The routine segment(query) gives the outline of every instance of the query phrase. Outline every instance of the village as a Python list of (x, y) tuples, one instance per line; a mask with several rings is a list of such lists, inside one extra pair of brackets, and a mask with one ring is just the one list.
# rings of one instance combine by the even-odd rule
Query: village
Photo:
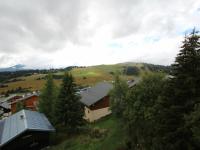
[(0, 0), (0, 150), (200, 150), (200, 0), (101, 0)]
[[(41, 148), (49, 146), (49, 132), (56, 132), (55, 128), (51, 124), (46, 116), (38, 111), (38, 106), (40, 95), (40, 91), (33, 91), (35, 92), (27, 93), (22, 95), (16, 94), (9, 95), (8, 97), (1, 97), (0, 100), (0, 112), (1, 110), (0, 133), (1, 140), (0, 146), (2, 150), (22, 149), (26, 148), (27, 149), (32, 149)], [(113, 87), (113, 83), (104, 81), (98, 83), (94, 86), (85, 88), (77, 92), (81, 97), (80, 101), (84, 106), (84, 114), (83, 118), (90, 123), (94, 122), (112, 113), (110, 107), (109, 93)], [(134, 87), (139, 81), (139, 79), (135, 80), (126, 81), (129, 87), (130, 88)], [(18, 105), (19, 103), (23, 104), (23, 110), (22, 107), (19, 111)]]

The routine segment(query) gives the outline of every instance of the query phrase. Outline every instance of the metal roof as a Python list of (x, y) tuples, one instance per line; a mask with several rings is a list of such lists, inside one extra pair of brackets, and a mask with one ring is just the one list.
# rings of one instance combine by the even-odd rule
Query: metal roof
[(113, 87), (114, 86), (110, 83), (106, 82), (101, 82), (97, 84), (94, 87), (88, 88), (84, 91), (83, 91), (79, 94), (81, 95), (81, 99), (80, 101), (87, 106), (89, 106), (95, 103), (107, 95), (108, 95), (108, 93)]
[(55, 131), (54, 127), (53, 127), (45, 116), (44, 114), (38, 112), (27, 110), (22, 110), (17, 113), (5, 119), (0, 121), (0, 147), (4, 145), (18, 136), (28, 130), (35, 131), (49, 131), (47, 132)]
[(1, 107), (5, 109), (11, 109), (11, 105), (7, 102), (2, 102), (4, 103), (0, 103), (0, 107)]
[(8, 101), (18, 95), (15, 94), (13, 94), (7, 97), (0, 98), (0, 102), (2, 103)]

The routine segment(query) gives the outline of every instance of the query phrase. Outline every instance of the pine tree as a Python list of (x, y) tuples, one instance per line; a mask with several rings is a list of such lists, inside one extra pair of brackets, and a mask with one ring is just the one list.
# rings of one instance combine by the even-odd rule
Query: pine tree
[(55, 117), (56, 117), (54, 112), (55, 106), (55, 101), (57, 97), (57, 89), (54, 83), (53, 79), (52, 74), (48, 74), (47, 76), (47, 80), (43, 89), (42, 90), (39, 100), (39, 111), (43, 113), (47, 116), (48, 120), (49, 118), (51, 122), (55, 122)]
[(190, 114), (194, 114), (195, 106), (199, 104), (200, 100), (200, 42), (199, 44), (200, 37), (194, 29), (192, 33), (188, 36), (186, 36), (182, 46), (180, 52), (176, 58), (175, 63), (171, 66), (173, 67), (172, 74), (173, 77), (170, 79), (165, 89), (165, 93), (163, 94), (162, 107), (162, 111), (160, 115), (160, 130), (161, 144), (163, 145), (163, 149), (177, 150), (200, 149), (199, 145), (196, 145), (193, 137), (193, 133), (191, 129), (193, 125), (189, 121), (188, 117)]
[(56, 104), (56, 111), (57, 119), (57, 123), (66, 126), (69, 132), (75, 132), (77, 131), (79, 127), (83, 125), (83, 113), (84, 111), (82, 103), (80, 101), (80, 97), (77, 93), (77, 90), (76, 85), (74, 82), (74, 80), (71, 74), (67, 73), (64, 76), (61, 86)]

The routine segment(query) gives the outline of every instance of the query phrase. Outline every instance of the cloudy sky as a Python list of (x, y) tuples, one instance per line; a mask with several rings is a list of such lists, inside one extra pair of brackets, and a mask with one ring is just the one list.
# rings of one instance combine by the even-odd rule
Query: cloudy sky
[(86, 65), (109, 64), (129, 61), (140, 62), (145, 62), (157, 64), (168, 65), (174, 61), (174, 58), (178, 52), (185, 33), (189, 32), (194, 26), (200, 30), (200, 0), (0, 0), (0, 67), (6, 67), (18, 64), (24, 64), (30, 68), (40, 68), (65, 67), (71, 65)]

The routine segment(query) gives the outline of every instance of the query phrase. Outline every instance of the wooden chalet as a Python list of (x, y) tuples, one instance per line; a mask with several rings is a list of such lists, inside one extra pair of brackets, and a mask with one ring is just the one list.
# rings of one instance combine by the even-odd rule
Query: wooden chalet
[(53, 127), (45, 116), (45, 115), (35, 111), (26, 110), (22, 110), (12, 115), (5, 119), (1, 120), (0, 121), (0, 149), (3, 150), (39, 150), (49, 145), (49, 136), (50, 132), (54, 132), (55, 131), (54, 127)]
[[(107, 115), (111, 114), (110, 105), (109, 95), (109, 91), (113, 88), (113, 84), (112, 84), (108, 82), (100, 82), (93, 87), (85, 89), (84, 91), (80, 92), (81, 98), (80, 102), (81, 101), (84, 104), (85, 108), (85, 112), (84, 119), (85, 119), (90, 122), (92, 122), (101, 118)], [(127, 82), (129, 88), (133, 88), (140, 80), (139, 78), (135, 80), (131, 80)]]
[(103, 82), (96, 84), (94, 87), (88, 88), (84, 91), (80, 93), (81, 95), (81, 101), (85, 106), (85, 112), (84, 119), (85, 119), (90, 122), (92, 122), (101, 118), (105, 116), (110, 114), (111, 112), (111, 110), (109, 108), (109, 96), (108, 94), (110, 90), (111, 90), (113, 86), (111, 83), (106, 82)]
[(16, 112), (17, 104), (18, 103), (22, 103), (20, 104), (24, 105), (25, 108), (31, 110), (35, 111), (37, 110), (37, 106), (39, 98), (39, 95), (36, 93), (32, 94), (26, 95), (25, 96), (12, 102), (11, 103), (11, 112), (14, 113)]
[(8, 117), (10, 115), (11, 111), (11, 107), (10, 103), (11, 103), (17, 100), (18, 99), (22, 98), (23, 97), (15, 94), (12, 95), (8, 96), (9, 97), (4, 97), (0, 98), (0, 115), (4, 117)]

